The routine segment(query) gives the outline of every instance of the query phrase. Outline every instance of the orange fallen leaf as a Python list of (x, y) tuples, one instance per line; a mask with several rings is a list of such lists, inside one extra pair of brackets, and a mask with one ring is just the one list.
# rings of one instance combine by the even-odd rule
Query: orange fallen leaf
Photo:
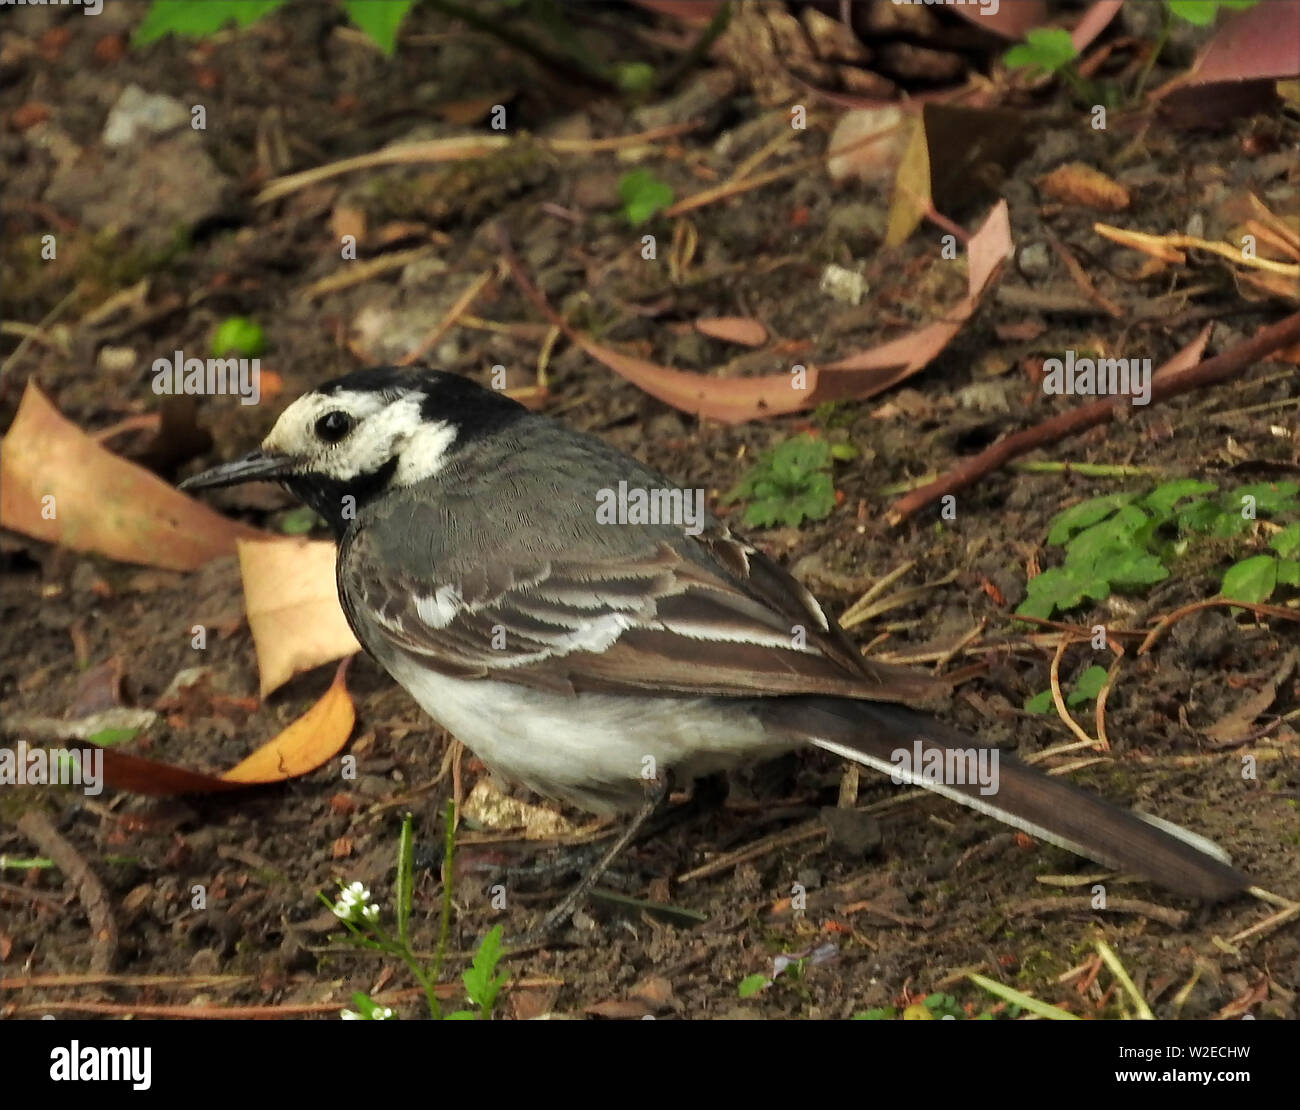
[(178, 491), (152, 473), (109, 452), (57, 411), (35, 384), (29, 381), (14, 421), (0, 445), (0, 525), (37, 539), (131, 563), (172, 570), (192, 570), (215, 558), (234, 554), (236, 540), (264, 537), (265, 533), (226, 519)]
[(278, 735), (224, 774), (212, 775), (102, 747), (104, 780), (116, 788), (150, 796), (215, 793), (280, 781), (308, 773), (327, 762), (343, 748), (355, 723), (355, 712), (345, 684), (346, 659), (340, 663), (331, 686), (319, 700)]
[(338, 601), (335, 579), (336, 546), (330, 541), (310, 541), (295, 537), (264, 537), (256, 542), (240, 542), (238, 546), (246, 613), (257, 656), (261, 697), (265, 697), (298, 673), (361, 651)]
[(278, 736), (221, 776), (225, 781), (247, 783), (268, 783), (305, 774), (327, 762), (344, 746), (355, 722), (355, 711), (345, 684), (345, 674), (348, 660), (344, 659), (338, 666), (333, 682), (324, 695), (299, 718), (286, 727)]

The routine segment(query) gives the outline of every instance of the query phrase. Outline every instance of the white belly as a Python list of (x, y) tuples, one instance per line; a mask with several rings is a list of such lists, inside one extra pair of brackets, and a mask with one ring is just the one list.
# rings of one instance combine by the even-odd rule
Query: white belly
[(606, 694), (554, 695), (505, 682), (448, 678), (401, 658), (387, 662), (387, 669), (429, 715), (503, 778), (596, 813), (612, 813), (635, 808), (645, 796), (644, 782), (671, 770), (683, 785), (693, 778), (788, 750), (790, 743), (771, 739), (741, 701), (721, 712), (717, 698), (660, 699)]

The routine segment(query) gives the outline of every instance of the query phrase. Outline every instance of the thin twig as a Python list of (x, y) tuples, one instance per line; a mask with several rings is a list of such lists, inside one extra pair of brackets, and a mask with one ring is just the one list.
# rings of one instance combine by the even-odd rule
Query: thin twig
[(1276, 606), (1223, 598), (1210, 598), (1183, 606), (1170, 612), (1148, 633), (1137, 650), (1138, 655), (1145, 654), (1162, 635), (1177, 621), (1198, 611), (1208, 608), (1225, 606), (1245, 609), (1257, 614), (1292, 621), (1300, 621), (1300, 613)]
[[(1013, 458), (1112, 420), (1121, 405), (1130, 402), (1128, 397), (1120, 395), (1081, 406), (1004, 438), (972, 458), (965, 460), (934, 482), (899, 499), (885, 515), (890, 525), (897, 525), (925, 506), (950, 493), (954, 493), (975, 483)], [(1253, 338), (1185, 370), (1154, 375), (1150, 384), (1151, 401), (1155, 402), (1236, 377), (1273, 352), (1296, 342), (1300, 337), (1300, 312), (1264, 329)]]
[(1050, 670), (1050, 683), (1053, 701), (1058, 715), (1071, 731), (1095, 751), (1098, 743), (1077, 724), (1068, 710), (1060, 687), (1059, 672), (1060, 662), (1066, 649), (1072, 641), (1063, 636), (1052, 659)]

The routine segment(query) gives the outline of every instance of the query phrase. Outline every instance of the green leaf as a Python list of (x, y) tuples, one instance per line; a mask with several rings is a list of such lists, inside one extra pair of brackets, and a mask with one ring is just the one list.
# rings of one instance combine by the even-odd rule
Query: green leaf
[(495, 974), (495, 969), (502, 956), (501, 937), (502, 932), (501, 925), (493, 927), (483, 939), (474, 955), (471, 965), (461, 976), (470, 1000), (480, 1007), (481, 1016), (485, 1018), (490, 1015), (497, 994), (508, 978), (507, 973)]
[(1258, 0), (1167, 0), (1169, 10), (1171, 14), (1197, 26), (1207, 26), (1215, 20), (1219, 8), (1235, 11), (1245, 10), (1253, 6)]
[(1016, 614), (1049, 618), (1055, 610), (1067, 610), (1080, 604), (1085, 597), (1100, 601), (1110, 594), (1109, 583), (1103, 578), (1099, 578), (1082, 569), (1066, 566), (1046, 570), (1028, 582), (1026, 599), (1017, 607)]
[(1073, 706), (1095, 700), (1105, 682), (1107, 675), (1106, 669), (1098, 665), (1091, 665), (1079, 677), (1072, 692), (1066, 697), (1067, 704)]
[(763, 990), (770, 982), (767, 976), (757, 973), (745, 977), (738, 985), (738, 994), (740, 998), (748, 998)]
[(363, 1020), (384, 1020), (385, 1014), (378, 1012), (384, 1009), (363, 992), (357, 991), (352, 996), (352, 1003), (355, 1008), (356, 1015)]
[(620, 180), (617, 188), (624, 216), (631, 225), (636, 226), (649, 219), (659, 211), (671, 204), (674, 198), (674, 193), (671, 187), (655, 178), (648, 170), (639, 169), (624, 175)]
[(1259, 483), (1242, 487), (1224, 496), (1223, 503), (1225, 511), (1241, 517), (1244, 506), (1243, 499), (1248, 496), (1254, 498), (1256, 516), (1284, 514), (1293, 514), (1300, 509), (1300, 503), (1297, 499), (1297, 493), (1300, 489), (1294, 482), (1276, 482), (1274, 483)]
[(282, 534), (289, 535), (299, 535), (308, 533), (323, 523), (322, 518), (314, 510), (307, 506), (302, 506), (289, 511), (281, 518), (279, 529)]
[(1032, 696), (1023, 702), (1023, 710), (1029, 713), (1042, 715), (1049, 712), (1053, 706), (1052, 691), (1048, 689)]
[(1167, 0), (1170, 13), (1197, 26), (1207, 26), (1213, 22), (1217, 13), (1217, 0)]
[(1215, 502), (1208, 500), (1201, 500), (1184, 507), (1177, 512), (1176, 521), (1180, 530), (1185, 532), (1200, 533), (1209, 532), (1223, 512)]
[(1255, 603), (1262, 602), (1270, 596), (1276, 587), (1278, 574), (1278, 560), (1272, 556), (1258, 555), (1246, 559), (1228, 568), (1223, 577), (1221, 592), (1222, 596), (1229, 599)]
[(88, 736), (87, 740), (91, 743), (103, 747), (109, 747), (126, 742), (134, 738), (141, 730), (137, 728), (106, 728)]
[(1086, 500), (1068, 508), (1057, 514), (1050, 523), (1047, 543), (1061, 546), (1075, 533), (1104, 519), (1121, 507), (1133, 501), (1137, 495), (1132, 493), (1114, 493)]
[(214, 331), (211, 347), (212, 356), (218, 358), (226, 357), (232, 351), (240, 357), (256, 357), (264, 351), (265, 339), (262, 327), (248, 317), (232, 316), (223, 320)]
[(191, 38), (202, 38), (214, 34), (232, 20), (242, 28), (281, 7), (287, 0), (155, 0), (132, 36), (132, 42), (136, 47), (147, 45), (171, 33)]
[(895, 1008), (891, 1007), (877, 1007), (852, 1015), (851, 1020), (894, 1020), (897, 1016), (897, 1012)]
[(1187, 497), (1213, 492), (1218, 488), (1214, 484), (1190, 478), (1182, 478), (1163, 483), (1142, 500), (1142, 504), (1157, 516), (1163, 518), (1169, 516), (1177, 502)]
[(1253, 523), (1251, 518), (1242, 516), (1239, 512), (1229, 512), (1221, 513), (1212, 523), (1207, 532), (1213, 537), (1226, 539), (1237, 535), (1250, 529)]
[(1139, 556), (1146, 552), (1135, 539), (1135, 534), (1149, 523), (1149, 517), (1135, 506), (1124, 506), (1112, 517), (1083, 530), (1072, 539), (1067, 547), (1066, 565), (1100, 576), (1104, 574), (1109, 578), (1108, 568), (1124, 555)]
[(475, 1020), (478, 1016), (473, 1011), (465, 1010), (459, 1010), (445, 1015), (444, 1020)]
[(399, 835), (394, 902), (397, 940), (404, 946), (407, 942), (408, 926), (413, 900), (413, 816), (409, 812), (404, 815)]
[(1115, 558), (1106, 565), (1102, 571), (1112, 587), (1123, 589), (1150, 585), (1163, 580), (1169, 576), (1169, 571), (1156, 556), (1134, 549), (1124, 549), (1116, 552)]
[(1069, 64), (1078, 55), (1068, 32), (1060, 28), (1035, 28), (1027, 32), (1024, 43), (1012, 47), (1003, 56), (1003, 63), (1010, 68), (1030, 67), (1054, 72)]
[(834, 508), (835, 496), (831, 472), (833, 448), (826, 440), (810, 435), (799, 435), (786, 441), (762, 455), (751, 469), (722, 499), (725, 504), (742, 499), (749, 502), (742, 518), (747, 527), (767, 527), (779, 523), (795, 528), (805, 519), (825, 519)]
[(377, 45), (386, 56), (391, 56), (394, 52), (397, 32), (414, 0), (343, 0), (342, 5), (350, 20)]
[(1280, 585), (1296, 587), (1300, 586), (1300, 560), (1292, 558), (1280, 558), (1277, 564), (1277, 583)]
[(1268, 547), (1279, 555), (1285, 557), (1295, 555), (1300, 548), (1300, 522), (1294, 522), (1273, 535), (1268, 542)]
[(647, 92), (654, 86), (655, 72), (652, 66), (643, 62), (624, 62), (615, 64), (611, 70), (616, 84), (622, 91), (633, 94)]

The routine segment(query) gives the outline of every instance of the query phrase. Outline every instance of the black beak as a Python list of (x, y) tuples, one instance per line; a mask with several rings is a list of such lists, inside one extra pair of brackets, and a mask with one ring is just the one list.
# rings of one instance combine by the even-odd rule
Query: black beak
[(187, 491), (223, 487), (251, 481), (265, 480), (276, 481), (291, 472), (292, 460), (288, 456), (270, 455), (258, 450), (239, 459), (219, 465), (185, 479), (178, 486), (179, 490)]

